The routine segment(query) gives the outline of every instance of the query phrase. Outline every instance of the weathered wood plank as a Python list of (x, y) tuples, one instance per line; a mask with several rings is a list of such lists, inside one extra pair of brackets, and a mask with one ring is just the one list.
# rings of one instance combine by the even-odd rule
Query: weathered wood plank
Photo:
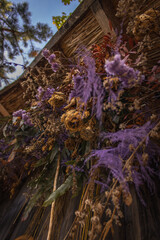
[[(114, 30), (119, 29), (120, 29), (120, 23), (119, 19), (115, 16), (116, 12), (115, 2), (114, 2), (111, 0), (100, 0), (100, 4), (101, 4), (103, 10), (108, 18), (112, 23)], [(118, 1), (119, 0), (116, 0), (116, 4)]]
[(10, 116), (9, 112), (6, 110), (4, 106), (0, 103), (0, 112), (4, 117), (9, 116)]
[(93, 14), (100, 26), (105, 34), (108, 34), (109, 32), (113, 34), (115, 34), (115, 33), (113, 30), (112, 32), (109, 24), (109, 20), (102, 7), (99, 1), (100, 0), (96, 0), (91, 6), (92, 7), (90, 7)]

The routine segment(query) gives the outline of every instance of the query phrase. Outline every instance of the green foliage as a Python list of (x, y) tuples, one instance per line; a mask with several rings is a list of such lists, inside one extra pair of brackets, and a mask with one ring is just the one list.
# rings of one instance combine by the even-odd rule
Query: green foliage
[[(62, 3), (64, 3), (64, 5), (68, 5), (74, 0), (62, 0)], [(82, 2), (84, 0), (79, 0), (77, 1)]]
[(70, 15), (71, 14), (67, 15), (66, 14), (65, 12), (62, 12), (62, 16), (54, 16), (52, 17), (53, 21), (53, 24), (55, 24), (58, 30), (59, 30), (68, 18)]
[[(71, 13), (68, 15), (66, 15), (65, 11), (64, 13), (63, 11), (61, 16), (54, 16), (52, 17), (53, 21), (53, 24), (55, 24), (58, 30), (59, 30), (68, 18), (72, 13)], [(62, 0), (62, 3), (65, 5), (69, 5), (73, 0)], [(83, 0), (77, 0), (81, 3)]]
[[(26, 2), (16, 4), (6, 0), (1, 0), (0, 5), (0, 80), (6, 80), (7, 78), (6, 72), (13, 72), (15, 69), (15, 67), (11, 66), (11, 63), (8, 63), (7, 59), (15, 60), (14, 59), (16, 56), (21, 55), (23, 59), (24, 65), (26, 65), (26, 60), (23, 54), (25, 48), (30, 47), (29, 54), (30, 56), (34, 57), (36, 50), (34, 46), (34, 42), (38, 42), (47, 41), (48, 38), (52, 36), (52, 33), (50, 28), (47, 24), (37, 23), (35, 26), (31, 24), (31, 13), (28, 8), (28, 3)], [(5, 55), (7, 51), (7, 56)]]
[(62, 185), (55, 191), (54, 191), (44, 203), (43, 206), (47, 207), (49, 205), (59, 197), (63, 195), (71, 188), (72, 184), (72, 175), (70, 175)]

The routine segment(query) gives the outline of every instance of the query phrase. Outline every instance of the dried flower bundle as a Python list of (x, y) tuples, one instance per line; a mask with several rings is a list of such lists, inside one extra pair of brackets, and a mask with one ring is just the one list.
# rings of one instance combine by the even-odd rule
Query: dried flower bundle
[[(134, 186), (141, 200), (145, 205), (141, 189), (147, 185), (152, 192), (154, 188), (154, 176), (159, 175), (160, 131), (160, 100), (159, 63), (152, 70), (144, 75), (144, 71), (139, 66), (141, 59), (132, 59), (133, 52), (127, 49), (126, 45), (121, 39), (121, 44), (111, 41), (110, 36), (105, 37), (106, 45), (94, 46), (90, 52), (86, 50), (80, 51), (79, 61), (76, 66), (65, 65), (60, 53), (52, 53), (46, 49), (42, 52), (47, 64), (42, 68), (36, 69), (37, 75), (32, 70), (24, 85), (28, 85), (26, 89), (26, 94), (30, 93), (30, 106), (25, 110), (20, 109), (13, 114), (13, 118), (4, 129), (4, 136), (8, 139), (0, 141), (2, 173), (0, 180), (4, 185), (14, 179), (13, 184), (10, 190), (12, 196), (16, 188), (23, 178), (30, 174), (32, 180), (30, 184), (32, 190), (28, 198), (30, 199), (23, 217), (27, 217), (33, 206), (40, 205), (47, 206), (51, 204), (55, 207), (52, 203), (68, 191), (72, 190), (73, 196), (79, 194), (79, 190), (82, 189), (82, 195), (78, 210), (75, 213), (75, 219), (72, 226), (65, 239), (84, 239), (105, 239), (110, 231), (113, 233), (114, 224), (121, 225), (121, 220), (123, 216), (122, 204), (130, 206), (133, 201), (130, 186)], [(132, 27), (132, 33), (141, 38), (144, 34), (142, 34), (143, 25), (147, 20), (155, 27), (151, 30), (157, 30), (157, 25), (154, 26), (155, 14), (160, 14), (152, 9), (136, 17)], [(12, 169), (14, 164), (19, 170), (17, 164), (18, 159), (21, 164), (20, 176), (15, 175), (9, 178), (9, 173), (14, 173)], [(134, 3), (132, 7), (128, 7), (129, 15), (133, 17), (133, 10), (136, 6)], [(118, 15), (122, 14), (121, 6), (124, 1), (119, 1)], [(145, 17), (142, 26), (137, 24)], [(133, 1), (128, 0), (126, 4), (130, 5)], [(61, 186), (58, 181), (58, 175), (61, 180)], [(59, 78), (59, 84), (54, 84)], [(19, 159), (23, 154), (23, 161)]]

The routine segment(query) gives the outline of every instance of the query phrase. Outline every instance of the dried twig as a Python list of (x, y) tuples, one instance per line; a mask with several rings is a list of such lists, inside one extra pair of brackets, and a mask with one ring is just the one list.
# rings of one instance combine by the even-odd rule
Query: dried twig
[[(55, 205), (55, 201), (54, 201), (51, 206), (50, 220), (48, 233), (47, 240), (51, 240), (52, 238), (51, 239), (52, 231), (53, 221), (54, 211)], [(57, 164), (56, 174), (55, 175), (53, 189), (53, 193), (56, 189), (57, 181), (59, 172), (60, 164), (60, 152), (59, 154)]]

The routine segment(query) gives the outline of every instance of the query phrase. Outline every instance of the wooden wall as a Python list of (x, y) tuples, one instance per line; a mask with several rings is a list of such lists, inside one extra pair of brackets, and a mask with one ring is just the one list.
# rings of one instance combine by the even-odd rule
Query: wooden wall
[(21, 108), (23, 108), (25, 103), (24, 104), (23, 94), (23, 90), (19, 82), (12, 86), (8, 86), (5, 90), (4, 92), (3, 89), (0, 93), (0, 103), (3, 107), (4, 108), (3, 110), (0, 106), (0, 111), (1, 115), (6, 116), (13, 113), (15, 111)]

